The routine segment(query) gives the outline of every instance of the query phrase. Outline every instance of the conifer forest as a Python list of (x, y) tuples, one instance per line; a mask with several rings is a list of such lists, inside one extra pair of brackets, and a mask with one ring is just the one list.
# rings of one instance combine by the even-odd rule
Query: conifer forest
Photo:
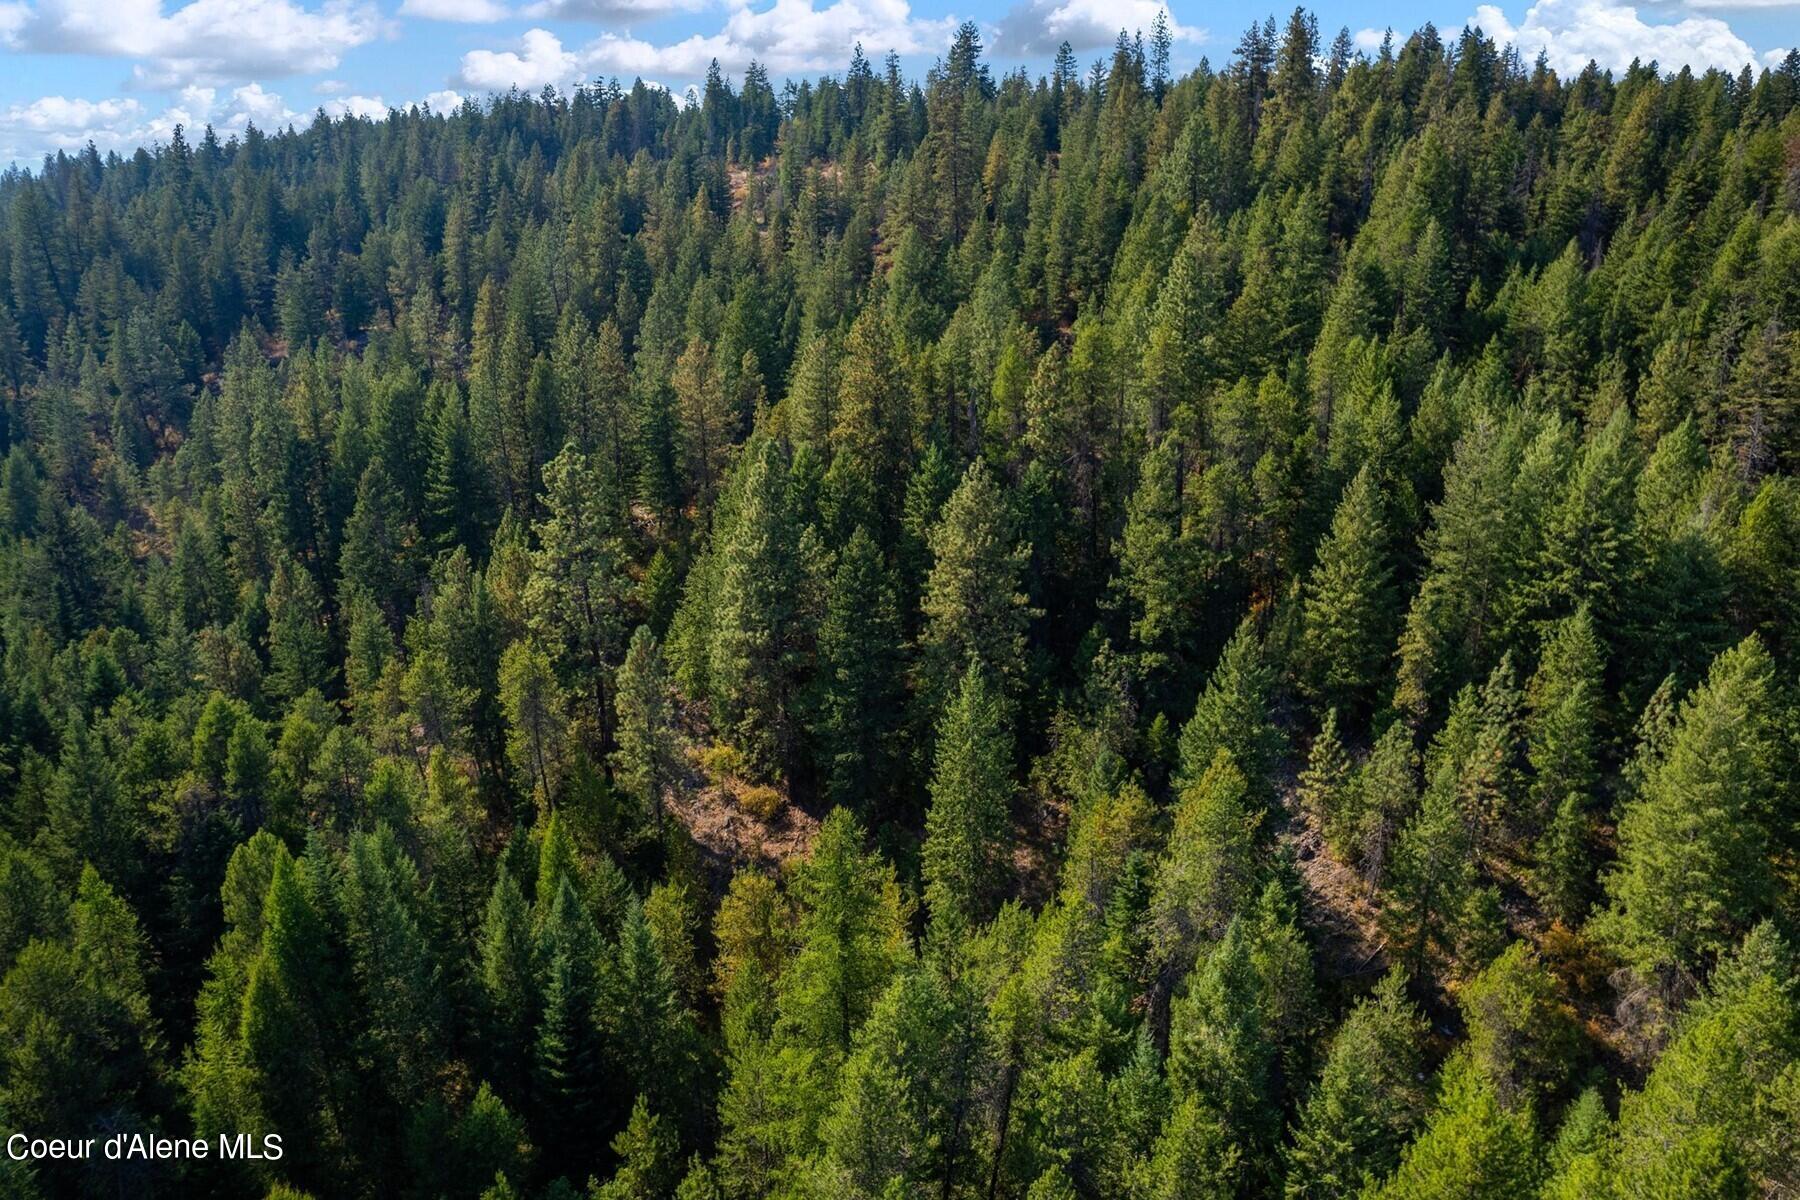
[[(1800, 1195), (1800, 52), (1757, 71), (1554, 71), (1481, 34), (1421, 28), (1364, 51), (1300, 10), (1251, 26), (1226, 60), (1175, 73), (1162, 23), (1094, 60), (1001, 73), (970, 23), (920, 78), (856, 51), (839, 74), (790, 82), (714, 71), (693, 102), (613, 82), (227, 136), (189, 128), (132, 155), (58, 154), (0, 181), (0, 1132), (96, 1141), (86, 1157), (0, 1157), (0, 1196), (317, 1200), (1793, 1200)], [(191, 1151), (107, 1157), (116, 1134)]]

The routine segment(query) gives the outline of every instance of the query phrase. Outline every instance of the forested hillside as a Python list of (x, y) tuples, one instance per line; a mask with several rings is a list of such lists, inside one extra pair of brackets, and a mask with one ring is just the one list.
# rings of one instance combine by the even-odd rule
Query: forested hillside
[(923, 80), (856, 55), (843, 75), (776, 89), (763, 71), (710, 80), (697, 104), (615, 84), (224, 139), (190, 130), (133, 157), (61, 156), (0, 185), (0, 1128), (45, 1136), (280, 1134), (280, 1161), (0, 1163), (5, 1197), (1113, 1200), (1786, 1197), (1800, 1191), (1800, 52), (1763, 74), (1553, 73), (1470, 31), (1448, 42), (1429, 26), (1365, 56), (1302, 13), (1249, 30), (1228, 65), (1172, 78), (1161, 28), (1095, 62), (995, 77), (971, 25)]

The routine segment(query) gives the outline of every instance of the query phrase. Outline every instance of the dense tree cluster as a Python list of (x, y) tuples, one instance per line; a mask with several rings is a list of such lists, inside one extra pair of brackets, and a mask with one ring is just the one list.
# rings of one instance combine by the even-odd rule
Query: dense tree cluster
[(1250, 29), (1227, 67), (1171, 77), (1162, 26), (1082, 71), (1065, 46), (1048, 77), (990, 72), (972, 25), (921, 82), (855, 55), (846, 74), (776, 88), (756, 67), (734, 88), (715, 71), (694, 106), (639, 83), (188, 141), (121, 158), (89, 152), (0, 177), (0, 1122), (39, 1133), (281, 1134), (280, 1162), (0, 1164), (5, 1195), (632, 1200), (1187, 1200), (1790, 1196), (1800, 1180), (1800, 53), (1758, 74), (1555, 73), (1470, 30), (1447, 42), (1431, 26), (1363, 55), (1300, 12)]

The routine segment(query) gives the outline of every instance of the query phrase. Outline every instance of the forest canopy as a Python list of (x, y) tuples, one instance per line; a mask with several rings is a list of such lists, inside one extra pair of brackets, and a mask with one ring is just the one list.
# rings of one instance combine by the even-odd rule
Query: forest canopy
[(790, 83), (712, 72), (694, 104), (614, 82), (230, 137), (184, 129), (132, 155), (61, 154), (0, 181), (0, 1128), (42, 1136), (280, 1137), (280, 1160), (0, 1162), (4, 1195), (513, 1200), (1371, 1200), (1796, 1196), (1800, 1177), (1800, 51), (1762, 72), (1552, 71), (1468, 28), (1449, 40), (1429, 26), (1363, 54), (1302, 11), (1248, 29), (1228, 63), (1175, 77), (1162, 24), (1086, 67), (1065, 46), (1047, 75), (993, 73), (971, 24), (922, 80), (856, 52), (843, 74)]

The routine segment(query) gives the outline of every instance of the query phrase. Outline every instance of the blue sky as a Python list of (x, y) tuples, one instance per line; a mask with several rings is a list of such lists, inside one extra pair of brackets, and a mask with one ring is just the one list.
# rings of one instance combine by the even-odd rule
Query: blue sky
[[(840, 71), (857, 41), (876, 62), (891, 48), (917, 73), (937, 57), (962, 19), (977, 21), (996, 66), (1045, 65), (1058, 42), (1068, 39), (1084, 62), (1104, 53), (1119, 28), (1148, 30), (1163, 0), (0, 0), (0, 160), (32, 165), (46, 152), (95, 142), (103, 151), (165, 141), (176, 124), (234, 132), (251, 120), (266, 131), (305, 122), (316, 109), (377, 115), (392, 107), (427, 102), (439, 108), (515, 85), (531, 90), (598, 77), (643, 78), (682, 93), (715, 57), (734, 79), (754, 59), (778, 79)], [(1800, 0), (1491, 0), (1332, 0), (1315, 7), (1325, 38), (1344, 26), (1372, 49), (1387, 25), (1403, 34), (1429, 19), (1448, 32), (1472, 22), (1531, 57), (1542, 47), (1560, 70), (1576, 69), (1589, 58), (1618, 69), (1636, 57), (1673, 67), (1772, 63), (1800, 40)], [(1226, 61), (1245, 24), (1273, 11), (1261, 4), (1176, 2), (1170, 6), (1177, 66)]]

